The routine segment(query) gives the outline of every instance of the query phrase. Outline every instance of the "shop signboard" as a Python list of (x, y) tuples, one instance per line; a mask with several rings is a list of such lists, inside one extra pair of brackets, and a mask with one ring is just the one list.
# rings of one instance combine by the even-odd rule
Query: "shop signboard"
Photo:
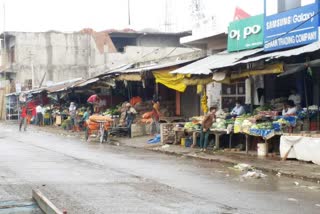
[(253, 16), (249, 18), (244, 19), (232, 22), (229, 24), (228, 33), (228, 48), (227, 48), (229, 52), (242, 50), (251, 49), (264, 46), (263, 45), (263, 31), (264, 15), (256, 15), (258, 16)]
[(265, 51), (271, 51), (293, 47), (308, 44), (314, 42), (318, 40), (318, 33), (319, 19), (318, 15), (319, 5), (317, 1), (317, 3), (312, 4), (294, 9), (273, 15), (265, 16), (264, 35), (264, 47)]

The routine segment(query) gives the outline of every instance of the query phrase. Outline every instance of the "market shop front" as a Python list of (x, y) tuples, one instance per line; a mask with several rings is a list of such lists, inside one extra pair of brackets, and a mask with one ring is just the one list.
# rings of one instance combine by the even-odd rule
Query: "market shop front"
[[(119, 69), (107, 72), (105, 75), (100, 76), (101, 80), (112, 78), (116, 80), (116, 85), (120, 86), (117, 91), (126, 90), (126, 100), (130, 102), (137, 112), (135, 119), (131, 127), (132, 132), (132, 137), (151, 134), (152, 124), (153, 121), (152, 116), (153, 107), (155, 100), (160, 101), (160, 115), (159, 122), (162, 124), (166, 123), (181, 122), (186, 120), (192, 112), (196, 112), (197, 115), (200, 114), (200, 97), (197, 93), (197, 88), (195, 83), (185, 82), (184, 75), (174, 75), (170, 74), (171, 71), (179, 67), (195, 61), (195, 57), (190, 59), (182, 60), (171, 62), (161, 62), (150, 65), (143, 66), (138, 63), (129, 67), (124, 67), (124, 69)], [(188, 81), (197, 81), (189, 77)], [(133, 103), (133, 100), (140, 100), (137, 102)], [(184, 107), (188, 105), (188, 109)]]
[[(236, 117), (233, 121), (225, 120), (224, 116), (213, 126), (212, 131), (216, 126), (226, 128), (232, 126), (233, 135), (237, 134), (245, 136), (244, 140), (239, 139), (231, 140), (231, 137), (226, 137), (222, 143), (224, 148), (230, 146), (242, 148), (246, 148), (247, 153), (250, 150), (258, 151), (258, 154), (265, 155), (271, 152), (274, 155), (278, 154), (280, 149), (281, 157), (287, 156), (289, 151), (289, 158), (293, 149), (287, 150), (283, 148), (284, 137), (299, 136), (318, 137), (317, 131), (320, 123), (314, 119), (318, 118), (319, 94), (317, 67), (319, 67), (319, 62), (317, 58), (319, 47), (319, 42), (315, 42), (305, 46), (277, 52), (263, 53), (257, 49), (255, 53), (248, 54), (246, 60), (244, 56), (237, 59), (230, 63), (224, 63), (226, 59), (235, 53), (226, 53), (226, 56), (219, 61), (221, 66), (212, 66), (215, 58), (219, 57), (219, 53), (207, 58), (212, 62), (201, 60), (174, 71), (174, 73), (192, 74), (197, 73), (197, 69), (202, 71), (206, 71), (210, 70), (207, 75), (213, 74), (213, 79), (217, 82), (222, 83), (221, 103), (223, 108), (230, 108), (230, 101), (236, 97), (244, 100), (244, 103), (249, 105), (246, 110), (248, 114)], [(300, 97), (300, 101), (295, 103), (299, 110), (296, 114), (283, 116), (282, 112), (284, 104), (289, 99), (290, 95), (295, 95), (292, 97)], [(243, 51), (238, 52), (235, 54), (244, 54), (255, 50)], [(239, 37), (233, 35), (232, 39), (241, 38), (241, 33)], [(296, 89), (295, 94), (289, 94), (292, 93), (290, 89)], [(237, 46), (231, 45), (231, 51)], [(189, 126), (196, 130), (197, 126)], [(237, 47), (244, 48), (243, 44)], [(241, 32), (241, 30), (235, 30), (235, 32)], [(227, 114), (230, 110), (224, 112)], [(193, 141), (198, 141), (193, 138)]]

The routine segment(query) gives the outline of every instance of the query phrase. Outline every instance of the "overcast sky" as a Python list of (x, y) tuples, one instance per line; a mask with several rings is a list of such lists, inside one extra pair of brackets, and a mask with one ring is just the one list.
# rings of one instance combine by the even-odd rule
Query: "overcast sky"
[[(0, 0), (1, 6), (0, 27), (0, 31), (4, 30), (3, 11), (3, 5), (5, 5), (5, 31), (44, 31), (53, 30), (70, 32), (77, 31), (88, 27), (98, 31), (112, 28), (121, 29), (128, 27), (128, 0)], [(191, 29), (192, 21), (190, 5), (192, 0), (130, 0), (131, 24), (130, 28), (138, 30), (148, 28), (164, 30), (166, 25), (168, 29), (176, 31), (186, 30)], [(233, 16), (235, 7), (239, 6), (252, 15), (263, 14), (263, 0), (201, 0), (205, 16), (214, 15), (222, 16), (231, 21)]]

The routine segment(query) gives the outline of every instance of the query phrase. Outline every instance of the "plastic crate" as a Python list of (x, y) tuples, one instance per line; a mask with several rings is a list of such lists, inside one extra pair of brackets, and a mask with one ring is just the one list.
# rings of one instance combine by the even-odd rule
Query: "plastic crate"
[(193, 142), (192, 138), (186, 138), (185, 141), (185, 147), (192, 147), (190, 146), (194, 143)]

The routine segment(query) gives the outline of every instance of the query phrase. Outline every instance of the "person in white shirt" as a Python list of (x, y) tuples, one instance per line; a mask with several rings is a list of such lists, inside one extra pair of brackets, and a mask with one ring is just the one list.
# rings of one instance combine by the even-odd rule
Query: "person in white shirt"
[(245, 110), (243, 106), (241, 105), (240, 101), (236, 101), (236, 105), (231, 112), (230, 115), (233, 117), (241, 116), (241, 115), (245, 114)]
[(43, 109), (41, 104), (39, 104), (36, 108), (36, 125), (40, 126), (43, 125)]
[(71, 119), (72, 129), (74, 131), (75, 131), (77, 123), (76, 118), (77, 111), (76, 110), (76, 106), (74, 102), (71, 102), (69, 108), (69, 114)]
[(297, 108), (292, 100), (289, 100), (285, 103), (282, 113), (283, 116), (291, 116), (296, 115), (297, 109)]
[(301, 102), (301, 96), (297, 93), (295, 89), (292, 89), (290, 92), (291, 94), (288, 99), (288, 100), (292, 100), (296, 106), (300, 106)]

